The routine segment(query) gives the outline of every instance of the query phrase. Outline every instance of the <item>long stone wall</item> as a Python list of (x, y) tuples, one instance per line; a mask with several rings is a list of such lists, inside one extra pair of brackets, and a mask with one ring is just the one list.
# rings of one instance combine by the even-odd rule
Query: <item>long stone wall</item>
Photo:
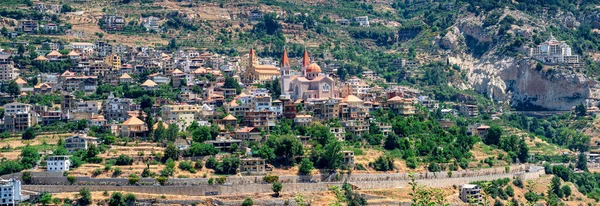
[[(77, 192), (84, 188), (86, 188), (92, 191), (119, 191), (140, 193), (157, 194), (186, 195), (191, 196), (220, 195), (234, 194), (253, 193), (272, 193), (271, 184), (246, 184), (244, 185), (214, 185), (192, 186), (118, 186), (96, 185), (92, 186), (84, 185), (23, 185), (21, 189), (31, 191), (55, 193), (68, 192)], [(281, 192), (291, 193), (327, 191), (332, 186), (341, 186), (343, 183), (295, 183), (291, 184), (285, 184)]]

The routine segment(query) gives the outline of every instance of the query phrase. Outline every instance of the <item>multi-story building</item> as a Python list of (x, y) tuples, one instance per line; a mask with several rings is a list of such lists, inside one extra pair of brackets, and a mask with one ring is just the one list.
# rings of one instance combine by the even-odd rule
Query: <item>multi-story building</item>
[(365, 133), (369, 132), (370, 125), (366, 120), (362, 119), (354, 119), (356, 120), (352, 120), (342, 121), (341, 124), (345, 127), (346, 131), (347, 131), (357, 136), (360, 136)]
[(104, 58), (104, 62), (112, 68), (112, 70), (119, 70), (121, 67), (121, 59), (119, 55), (114, 54), (110, 54)]
[(0, 205), (19, 205), (19, 204), (23, 199), (21, 192), (21, 181), (15, 178), (12, 178), (8, 180), (0, 180)]
[(49, 156), (46, 160), (47, 164), (47, 171), (50, 172), (62, 172), (69, 171), (69, 170), (71, 166), (70, 156)]
[(98, 144), (98, 138), (93, 137), (89, 137), (86, 133), (81, 132), (65, 139), (65, 148), (70, 152), (81, 150), (87, 150), (89, 146), (93, 144), (96, 145)]
[(151, 17), (143, 18), (142, 23), (142, 24), (146, 29), (148, 31), (160, 31), (160, 28), (158, 22), (160, 19), (157, 17), (149, 16)]
[(572, 52), (571, 47), (563, 41), (559, 41), (551, 34), (549, 39), (536, 47), (530, 48), (530, 56), (538, 60), (547, 64), (565, 64), (576, 67), (581, 67), (578, 55), (573, 55)]
[(308, 126), (312, 121), (312, 116), (307, 114), (298, 114), (294, 119), (294, 125), (299, 126)]
[(265, 173), (265, 169), (266, 163), (265, 159), (259, 158), (243, 158), (241, 159), (240, 160), (240, 171), (244, 173), (251, 174), (263, 174)]
[(330, 129), (330, 131), (338, 141), (344, 141), (345, 139), (345, 128), (340, 126), (338, 127), (329, 127)]
[(482, 201), (481, 186), (473, 184), (465, 184), (460, 186), (460, 191), (459, 196), (462, 201), (470, 203), (478, 203)]
[(354, 167), (354, 151), (342, 151), (343, 157), (343, 163), (348, 166), (352, 168)]
[(123, 16), (119, 16), (112, 14), (107, 14), (103, 16), (102, 20), (105, 25), (105, 30), (119, 31), (123, 30), (123, 28), (125, 24), (125, 18), (124, 20)]
[(229, 139), (221, 138), (221, 139), (205, 141), (205, 144), (209, 144), (214, 146), (216, 148), (223, 152), (229, 152), (234, 146), (235, 144), (238, 149), (242, 142), (242, 140), (234, 139)]
[(74, 50), (75, 50), (79, 52), (87, 54), (91, 54), (95, 52), (94, 51), (96, 47), (93, 43), (81, 42), (72, 42), (66, 47)]
[(39, 115), (34, 111), (32, 106), (28, 104), (18, 103), (10, 103), (5, 105), (4, 104), (5, 112), (5, 120), (4, 125), (5, 129), (11, 132), (20, 132), (24, 131), (28, 128), (36, 125), (41, 119)]
[(398, 96), (396, 96), (392, 98), (388, 100), (387, 99), (386, 105), (387, 107), (397, 114), (404, 115), (413, 115), (415, 114), (417, 109), (415, 105), (415, 99), (407, 98), (402, 98)]
[(472, 117), (480, 115), (479, 114), (478, 106), (474, 105), (463, 104), (458, 106), (458, 110), (461, 115), (468, 116), (472, 116)]
[(342, 120), (348, 120), (355, 119), (364, 118), (369, 116), (369, 105), (365, 105), (365, 103), (359, 98), (353, 95), (349, 95), (340, 101), (339, 108), (339, 118)]
[(146, 123), (138, 118), (134, 116), (132, 116), (122, 124), (121, 125), (121, 136), (124, 137), (134, 137), (132, 138), (139, 137), (145, 137), (148, 131), (148, 127)]
[(92, 93), (96, 91), (97, 85), (97, 76), (69, 76), (71, 77), (66, 77), (62, 83), (63, 85), (63, 90), (69, 92), (79, 91), (83, 91), (87, 93)]
[(235, 139), (241, 140), (244, 141), (253, 141), (258, 142), (262, 141), (262, 138), (260, 130), (256, 128), (252, 127), (245, 127), (240, 129), (235, 132)]
[(305, 105), (305, 110), (313, 113), (313, 117), (325, 121), (331, 120), (335, 119), (339, 117), (339, 110), (340, 108), (339, 103), (340, 103), (338, 99), (331, 98), (329, 99), (314, 99), (306, 102)]
[(38, 21), (34, 20), (20, 20), (18, 23), (16, 30), (27, 33), (38, 31), (39, 25)]
[(164, 122), (168, 124), (177, 124), (180, 128), (181, 131), (185, 131), (187, 126), (191, 125), (195, 121), (199, 120), (202, 108), (203, 106), (182, 104), (183, 105), (165, 105), (161, 106), (161, 116)]
[(106, 102), (102, 103), (102, 110), (105, 118), (109, 121), (124, 121), (129, 118), (128, 112), (135, 111), (140, 109), (140, 105), (136, 103), (131, 99), (125, 98), (115, 98), (113, 94), (110, 94)]
[(368, 16), (358, 16), (360, 17), (355, 17), (355, 21), (359, 24), (359, 26), (365, 27), (369, 27), (370, 25), (369, 21)]
[(245, 112), (244, 121), (245, 126), (252, 127), (260, 128), (262, 132), (263, 131), (268, 131), (272, 128), (271, 127), (275, 126), (275, 115), (273, 111), (264, 110), (260, 111), (250, 110), (252, 111), (249, 111)]
[(5, 82), (10, 81), (15, 79), (19, 77), (18, 69), (15, 68), (12, 60), (10, 56), (11, 55), (4, 54), (0, 54), (0, 82)]

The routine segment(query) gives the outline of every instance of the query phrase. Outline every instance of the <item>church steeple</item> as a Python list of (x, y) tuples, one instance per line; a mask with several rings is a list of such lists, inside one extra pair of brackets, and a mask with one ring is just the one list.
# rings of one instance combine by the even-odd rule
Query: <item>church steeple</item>
[(291, 74), (290, 73), (291, 68), (289, 60), (287, 53), (287, 51), (284, 47), (283, 55), (282, 56), (280, 72), (281, 74), (281, 81), (280, 79), (281, 85), (281, 94), (284, 95), (288, 93), (290, 85)]
[(284, 49), (282, 58), (281, 62), (281, 66), (282, 68), (285, 67), (290, 67), (290, 64), (289, 59), (287, 54), (287, 50), (285, 49)]
[(305, 49), (303, 58), (302, 63), (302, 67), (305, 68), (309, 66), (310, 65), (310, 61), (308, 53), (309, 52)]

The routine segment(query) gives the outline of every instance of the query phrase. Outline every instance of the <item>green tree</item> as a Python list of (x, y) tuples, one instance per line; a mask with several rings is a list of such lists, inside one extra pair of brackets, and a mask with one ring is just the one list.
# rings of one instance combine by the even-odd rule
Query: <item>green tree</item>
[(36, 137), (36, 133), (34, 128), (32, 127), (30, 127), (26, 129), (22, 135), (22, 139), (26, 140), (30, 140), (35, 138)]
[(20, 93), (20, 88), (18, 84), (13, 80), (14, 81), (11, 81), (7, 84), (5, 92), (14, 97), (18, 96)]
[(562, 192), (564, 196), (564, 198), (568, 199), (567, 198), (572, 195), (571, 187), (567, 185), (563, 185), (561, 189)]
[(199, 126), (197, 129), (193, 130), (192, 131), (192, 138), (194, 142), (202, 143), (202, 142), (213, 139), (212, 138), (211, 131), (210, 132), (210, 127), (204, 126)]
[(251, 198), (247, 197), (247, 199), (246, 197), (242, 203), (242, 206), (252, 206), (253, 204), (253, 200)]
[(91, 203), (93, 202), (91, 192), (86, 188), (84, 188), (80, 190), (79, 194), (79, 198), (77, 202), (78, 205), (85, 206), (93, 204)]
[(584, 107), (583, 103), (578, 104), (580, 105), (576, 105), (575, 110), (576, 114), (579, 116), (585, 116), (587, 112), (587, 110), (585, 106)]
[(301, 163), (299, 169), (299, 173), (303, 175), (310, 174), (314, 168), (313, 163), (313, 162), (309, 160), (311, 159), (305, 158), (304, 157), (301, 161)]
[(50, 204), (52, 200), (52, 194), (43, 192), (39, 200), (39, 203), (44, 206)]
[(110, 199), (108, 203), (109, 206), (126, 206), (125, 202), (125, 198), (123, 196), (120, 192), (113, 192)]
[(556, 195), (558, 198), (562, 198), (563, 196), (563, 194), (561, 188), (561, 179), (557, 176), (553, 176), (553, 177), (551, 181), (551, 185), (550, 183), (549, 188), (548, 194), (549, 196)]
[(580, 152), (578, 156), (577, 162), (576, 164), (576, 168), (581, 169), (579, 170), (587, 171), (587, 157), (585, 153), (581, 152)]
[(158, 122), (157, 128), (154, 131), (153, 137), (155, 142), (159, 142), (165, 139), (166, 139), (166, 131), (162, 122)]
[(21, 161), (20, 161), (22, 166), (27, 169), (32, 168), (35, 166), (40, 158), (40, 155), (35, 147), (33, 147), (28, 145), (22, 149), (21, 152)]
[(125, 201), (128, 206), (134, 206), (136, 202), (136, 196), (131, 193), (127, 193), (125, 196)]
[(176, 146), (172, 143), (169, 143), (166, 148), (164, 153), (163, 160), (165, 161), (170, 159), (174, 160), (178, 160), (179, 156), (179, 151)]
[(175, 124), (169, 124), (166, 133), (166, 137), (170, 142), (174, 142), (177, 138), (178, 137), (179, 127)]
[(31, 184), (33, 180), (33, 177), (31, 172), (30, 171), (26, 171), (22, 173), (22, 179), (25, 184)]
[(492, 125), (488, 130), (488, 132), (486, 136), (484, 138), (484, 143), (490, 145), (498, 145), (503, 132), (502, 128), (501, 128), (497, 125)]
[(272, 190), (275, 194), (275, 197), (279, 197), (281, 191), (283, 186), (281, 182), (275, 181), (277, 182), (273, 182), (272, 186)]

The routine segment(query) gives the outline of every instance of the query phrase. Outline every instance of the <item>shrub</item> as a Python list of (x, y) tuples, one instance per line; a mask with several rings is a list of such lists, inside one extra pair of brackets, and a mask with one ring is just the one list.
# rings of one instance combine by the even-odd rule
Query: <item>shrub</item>
[(31, 184), (33, 180), (33, 177), (31, 172), (27, 171), (26, 171), (22, 173), (22, 179), (25, 184)]
[(148, 177), (152, 176), (150, 170), (151, 169), (145, 168), (142, 173), (141, 176), (144, 177)]
[(184, 161), (183, 161), (179, 163), (179, 167), (181, 170), (188, 171), (192, 173), (195, 173), (196, 172), (193, 166), (192, 167), (192, 162)]
[(251, 198), (247, 197), (246, 200), (245, 198), (242, 204), (242, 206), (252, 206), (253, 204), (253, 200)]
[(122, 155), (119, 156), (116, 160), (115, 164), (118, 165), (132, 165), (133, 161), (133, 159), (127, 155), (122, 154)]
[(265, 176), (264, 175), (263, 180), (264, 182), (271, 183), (278, 181), (279, 176), (269, 175)]
[(216, 179), (216, 180), (218, 184), (224, 184), (226, 180), (226, 177), (224, 176), (222, 176)]
[(113, 176), (116, 177), (120, 176), (122, 173), (122, 172), (121, 168), (117, 167), (113, 170)]
[(209, 178), (208, 183), (209, 185), (213, 185), (214, 183), (214, 178), (210, 177), (212, 178)]
[(198, 170), (201, 170), (202, 169), (204, 164), (202, 160), (200, 159), (199, 159), (195, 161), (194, 168)]
[(67, 176), (67, 179), (70, 184), (74, 184), (76, 180), (76, 177), (74, 176)]
[(136, 175), (135, 174), (131, 174), (128, 179), (129, 184), (131, 185), (135, 185), (139, 182), (140, 178)]
[(206, 168), (215, 169), (218, 164), (217, 160), (213, 157), (210, 157), (206, 162), (205, 166)]
[(98, 168), (94, 170), (92, 174), (94, 177), (97, 176), (98, 176), (103, 173), (103, 170), (99, 168)]
[(157, 180), (155, 181), (159, 182), (160, 185), (165, 185), (166, 181), (167, 183), (168, 177), (162, 176), (159, 177), (155, 179)]

